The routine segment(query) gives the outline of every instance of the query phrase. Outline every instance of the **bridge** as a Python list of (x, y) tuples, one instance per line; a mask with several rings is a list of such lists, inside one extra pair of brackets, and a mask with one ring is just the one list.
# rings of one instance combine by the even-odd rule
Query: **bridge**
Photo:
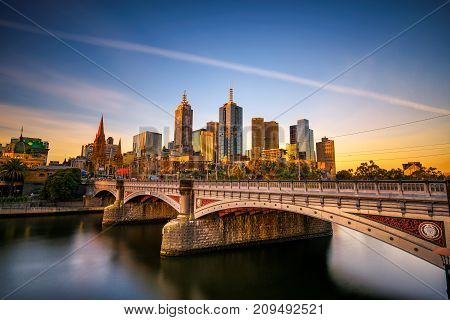
[(169, 208), (165, 211), (170, 221), (164, 226), (161, 255), (173, 255), (256, 242), (328, 235), (332, 234), (331, 223), (337, 224), (380, 240), (414, 255), (442, 268), (441, 257), (432, 251), (441, 248), (449, 248), (450, 230), (449, 201), (449, 182), (441, 181), (194, 181), (190, 180), (172, 181), (105, 181), (95, 181), (88, 193), (92, 197), (110, 197), (116, 202), (105, 208), (104, 223), (111, 223), (138, 220), (143, 218), (133, 209), (147, 203), (159, 203)]

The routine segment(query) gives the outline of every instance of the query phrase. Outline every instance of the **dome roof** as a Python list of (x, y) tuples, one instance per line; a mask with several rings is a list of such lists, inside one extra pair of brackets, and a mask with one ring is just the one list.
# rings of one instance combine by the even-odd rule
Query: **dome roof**
[(14, 153), (26, 153), (26, 152), (29, 147), (29, 146), (22, 141), (20, 141), (16, 143), (14, 147)]

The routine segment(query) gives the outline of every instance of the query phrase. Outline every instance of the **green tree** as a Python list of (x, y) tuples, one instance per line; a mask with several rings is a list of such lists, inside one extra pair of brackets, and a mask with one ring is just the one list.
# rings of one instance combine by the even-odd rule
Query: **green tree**
[(384, 179), (387, 175), (387, 170), (383, 169), (382, 169), (377, 165), (375, 164), (373, 160), (370, 160), (369, 163), (365, 162), (360, 164), (357, 168), (355, 172), (355, 177), (359, 179), (373, 180), (378, 179)]
[(73, 200), (82, 195), (79, 192), (79, 187), (81, 183), (81, 171), (76, 168), (71, 168), (58, 171), (47, 179), (44, 186), (41, 196), (44, 199), (54, 201), (66, 201)]
[(337, 172), (336, 177), (337, 180), (350, 180), (354, 178), (353, 173), (353, 169), (348, 169), (350, 170), (341, 170)]
[(0, 167), (0, 174), (5, 180), (9, 182), (10, 186), (9, 190), (10, 196), (14, 196), (16, 192), (15, 183), (18, 182), (23, 182), (25, 172), (28, 168), (22, 163), (20, 159), (14, 158), (9, 160)]

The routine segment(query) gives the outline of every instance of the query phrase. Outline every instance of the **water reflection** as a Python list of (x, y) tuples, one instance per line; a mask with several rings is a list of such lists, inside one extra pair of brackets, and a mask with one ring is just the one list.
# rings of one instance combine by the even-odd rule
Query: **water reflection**
[[(36, 280), (10, 297), (14, 299), (274, 299), (424, 298), (431, 299), (441, 298), (445, 293), (445, 282), (443, 272), (425, 262), (370, 238), (337, 227), (333, 237), (282, 243), (261, 247), (232, 250), (174, 258), (161, 258), (159, 254), (162, 224), (118, 226), (106, 232)], [(101, 230), (101, 215), (91, 215), (4, 219), (0, 220), (0, 296), (5, 295), (53, 263), (97, 236)], [(400, 269), (390, 261), (400, 265), (437, 290), (430, 289)]]

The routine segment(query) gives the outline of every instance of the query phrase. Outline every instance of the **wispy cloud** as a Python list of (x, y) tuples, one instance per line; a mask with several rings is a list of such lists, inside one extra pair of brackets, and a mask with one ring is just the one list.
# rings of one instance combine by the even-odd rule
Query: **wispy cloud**
[[(135, 43), (110, 39), (52, 31), (63, 39), (98, 46), (158, 56), (176, 60), (184, 61), (226, 69), (267, 78), (275, 79), (310, 87), (318, 88), (322, 86), (322, 82), (272, 70), (245, 65), (211, 58), (178, 51), (171, 50)], [(443, 108), (383, 94), (375, 92), (345, 86), (341, 86), (330, 84), (324, 88), (324, 90), (349, 95), (367, 98), (393, 105), (430, 112), (444, 114), (448, 114), (450, 110)], [(0, 25), (17, 30), (39, 34), (46, 34), (30, 25), (19, 24), (4, 20), (0, 20)]]
[(80, 79), (69, 77), (41, 67), (38, 71), (33, 72), (11, 67), (0, 66), (0, 81), (2, 81), (1, 77), (3, 76), (3, 80), (37, 92), (55, 97), (62, 98), (68, 105), (75, 106), (80, 109), (105, 113), (119, 113), (131, 107), (143, 107), (142, 103), (119, 91), (108, 88), (98, 86)]

